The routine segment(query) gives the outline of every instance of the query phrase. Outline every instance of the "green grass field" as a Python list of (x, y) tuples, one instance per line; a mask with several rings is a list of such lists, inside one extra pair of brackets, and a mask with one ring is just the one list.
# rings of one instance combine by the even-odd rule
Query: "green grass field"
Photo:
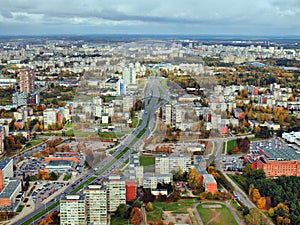
[(120, 218), (119, 217), (111, 216), (111, 223), (109, 224), (114, 225), (124, 225), (122, 224), (126, 225), (129, 224), (129, 220)]
[(23, 150), (25, 150), (36, 145), (37, 145), (46, 140), (47, 139), (41, 138), (35, 138), (37, 139), (32, 139), (24, 146)]
[(198, 206), (197, 209), (202, 220), (204, 224), (205, 225), (238, 225), (238, 224), (231, 213), (229, 209), (225, 206), (221, 204), (222, 208), (203, 208), (203, 205), (211, 205), (215, 204), (219, 205), (219, 203), (206, 203)]
[(237, 147), (237, 143), (236, 140), (231, 140), (227, 142), (227, 153), (229, 149), (233, 150), (235, 146), (236, 147)]
[(140, 165), (143, 166), (147, 166), (154, 165), (155, 163), (155, 157), (153, 156), (140, 156)]
[(187, 209), (192, 207), (193, 205), (194, 204), (199, 202), (199, 200), (197, 199), (183, 199), (179, 201), (172, 203), (160, 202), (154, 201), (153, 204), (153, 211), (149, 212), (147, 212), (147, 220), (150, 221), (160, 221), (162, 218), (163, 211), (171, 211), (175, 214), (179, 214), (183, 213), (183, 214), (187, 213)]

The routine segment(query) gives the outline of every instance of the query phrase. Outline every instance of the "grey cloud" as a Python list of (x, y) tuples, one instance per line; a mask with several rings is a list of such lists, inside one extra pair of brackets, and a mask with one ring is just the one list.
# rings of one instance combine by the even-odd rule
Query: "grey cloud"
[(1, 12), (1, 15), (6, 18), (10, 18), (9, 19), (13, 18), (13, 16), (11, 12), (5, 11), (7, 12)]
[(132, 0), (121, 1), (117, 0), (62, 0), (41, 1), (35, 0), (0, 0), (0, 12), (4, 22), (13, 27), (30, 21), (32, 29), (44, 25), (54, 27), (70, 27), (74, 28), (74, 25), (82, 24), (77, 30), (85, 31), (89, 28), (93, 31), (99, 27), (103, 30), (125, 31), (150, 32), (180, 32), (177, 30), (196, 32), (232, 32), (236, 33), (255, 32), (260, 33), (264, 31), (272, 33), (277, 33), (289, 27), (291, 33), (295, 33), (295, 29), (299, 27), (300, 8), (298, 0), (254, 0), (250, 1), (246, 0), (213, 0), (209, 1), (199, 0), (188, 0), (184, 1), (176, 0), (154, 0), (150, 1)]

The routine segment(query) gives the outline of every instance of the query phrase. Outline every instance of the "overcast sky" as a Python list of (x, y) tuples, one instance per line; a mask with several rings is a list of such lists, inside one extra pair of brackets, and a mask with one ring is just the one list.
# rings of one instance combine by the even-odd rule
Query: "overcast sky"
[(36, 35), (51, 34), (191, 34), (195, 35), (200, 34), (227, 35), (300, 35), (300, 0), (183, 0), (107, 0), (0, 0), (0, 35), (28, 35), (32, 34)]

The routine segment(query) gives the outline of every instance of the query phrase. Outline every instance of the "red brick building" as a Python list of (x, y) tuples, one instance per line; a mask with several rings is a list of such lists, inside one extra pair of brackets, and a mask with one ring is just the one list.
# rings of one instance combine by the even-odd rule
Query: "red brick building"
[(264, 161), (259, 158), (256, 162), (257, 168), (258, 169), (263, 169), (267, 177), (274, 177), (283, 175), (288, 176), (300, 176), (300, 161), (292, 160), (272, 160)]
[(136, 186), (136, 182), (130, 181), (126, 181), (126, 202), (129, 202), (135, 199), (136, 199), (136, 192), (137, 194)]

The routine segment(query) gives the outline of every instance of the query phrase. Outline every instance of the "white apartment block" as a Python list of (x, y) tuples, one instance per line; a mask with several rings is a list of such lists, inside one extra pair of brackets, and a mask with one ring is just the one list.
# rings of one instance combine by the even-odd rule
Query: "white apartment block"
[(155, 189), (157, 188), (157, 184), (159, 183), (163, 184), (163, 183), (167, 184), (173, 181), (173, 175), (170, 173), (164, 174), (146, 173), (144, 175), (143, 186), (144, 188), (148, 188)]
[(107, 185), (108, 197), (108, 211), (110, 212), (114, 212), (120, 204), (126, 204), (126, 184), (125, 180), (122, 180), (120, 176), (121, 175), (113, 175), (109, 176)]
[(86, 209), (86, 218), (87, 224), (100, 225), (106, 225), (107, 223), (107, 191), (105, 186), (97, 185), (89, 185), (86, 189), (82, 190), (85, 195)]
[(13, 159), (11, 158), (4, 158), (0, 160), (0, 190), (1, 192), (6, 184), (6, 178), (12, 177), (14, 176), (13, 167)]
[(190, 168), (192, 163), (191, 161), (191, 157), (190, 155), (178, 154), (174, 154), (168, 155), (162, 154), (164, 155), (156, 156), (155, 159), (155, 172), (157, 173), (164, 174), (177, 172), (180, 167), (183, 171), (187, 171), (188, 172)]
[(47, 129), (48, 127), (48, 125), (50, 125), (56, 122), (56, 110), (52, 109), (47, 109), (43, 112), (44, 128)]
[(76, 194), (74, 195), (68, 195), (61, 199), (60, 202), (60, 224), (63, 225), (85, 225), (86, 223), (85, 201), (85, 197), (82, 195)]

